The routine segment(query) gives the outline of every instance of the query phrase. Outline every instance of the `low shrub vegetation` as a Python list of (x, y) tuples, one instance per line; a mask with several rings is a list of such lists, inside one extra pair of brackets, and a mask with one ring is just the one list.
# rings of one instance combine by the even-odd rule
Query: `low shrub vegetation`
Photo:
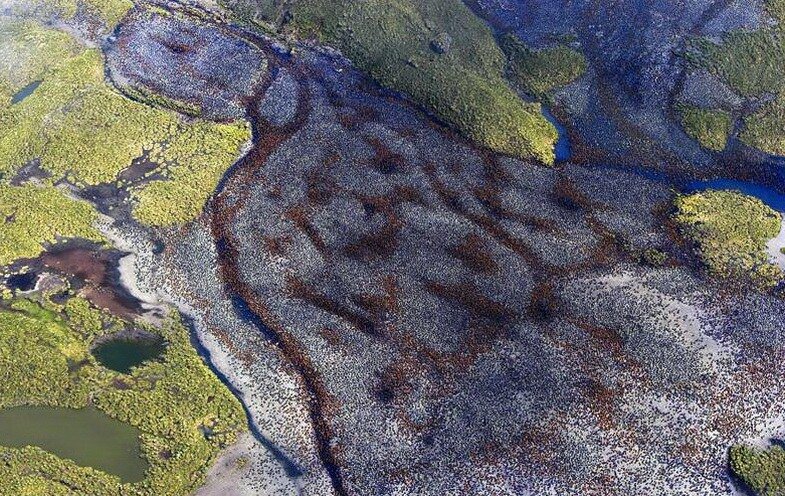
[(93, 207), (87, 203), (69, 197), (61, 190), (53, 186), (39, 187), (34, 185), (14, 186), (0, 184), (0, 216), (3, 220), (0, 224), (0, 266), (7, 265), (17, 259), (37, 257), (44, 249), (44, 245), (54, 243), (61, 239), (72, 238), (81, 238), (96, 241), (103, 241), (103, 237), (94, 226), (98, 216)]
[(785, 450), (781, 446), (775, 445), (765, 450), (744, 445), (731, 446), (729, 454), (730, 467), (732, 472), (760, 496), (780, 496), (785, 495)]
[(524, 91), (539, 98), (546, 98), (548, 93), (554, 89), (565, 85), (581, 77), (588, 66), (584, 56), (579, 52), (565, 45), (558, 45), (537, 50), (528, 47), (515, 36), (508, 33), (502, 39), (500, 45), (508, 60), (508, 72), (513, 81)]
[(682, 124), (686, 132), (702, 146), (706, 149), (719, 152), (725, 149), (732, 124), (732, 119), (729, 113), (721, 110), (707, 109), (687, 105), (683, 105), (678, 108), (682, 118)]
[(720, 276), (746, 277), (750, 274), (755, 281), (768, 285), (776, 283), (783, 276), (778, 267), (770, 263), (765, 248), (767, 241), (777, 236), (781, 227), (781, 215), (756, 198), (734, 191), (711, 190), (677, 197), (675, 218), (685, 236), (694, 242), (698, 253), (710, 271)]
[(289, 26), (303, 36), (312, 35), (339, 48), (363, 70), (386, 86), (402, 92), (477, 143), (503, 153), (553, 163), (554, 157), (553, 147), (557, 137), (556, 129), (541, 115), (539, 104), (526, 102), (519, 98), (504, 78), (505, 58), (488, 27), (459, 1), (438, 2), (431, 0), (420, 2), (405, 0), (372, 0), (361, 2), (338, 2), (334, 0), (307, 0), (291, 5), (292, 20)]
[(695, 56), (698, 62), (712, 71), (724, 80), (742, 96), (759, 99), (769, 95), (773, 97), (773, 101), (745, 118), (745, 127), (739, 137), (744, 143), (770, 154), (781, 155), (785, 154), (785, 3), (781, 0), (769, 0), (766, 4), (767, 11), (776, 22), (758, 31), (735, 31), (725, 36), (719, 45), (707, 40), (698, 40)]
[(116, 477), (88, 467), (81, 467), (34, 447), (18, 448), (0, 447), (0, 493), (13, 494), (186, 495), (202, 484), (207, 470), (221, 448), (232, 442), (245, 427), (245, 415), (238, 401), (209, 370), (190, 344), (188, 332), (176, 315), (172, 315), (160, 329), (148, 327), (149, 332), (159, 333), (168, 342), (162, 359), (144, 363), (125, 375), (100, 366), (89, 351), (95, 339), (129, 324), (98, 310), (77, 295), (62, 306), (43, 298), (39, 301), (14, 298), (5, 302), (0, 310), (0, 363), (4, 378), (0, 386), (0, 408), (24, 405), (80, 408), (92, 405), (111, 417), (134, 426), (141, 431), (142, 455), (148, 463), (146, 475), (141, 482), (123, 483)]
[(18, 17), (29, 17), (36, 18), (45, 22), (55, 18), (67, 22), (75, 21), (77, 16), (96, 24), (99, 32), (106, 33), (113, 29), (128, 10), (134, 6), (131, 0), (20, 0), (16, 1), (11, 0), (9, 9), (11, 14)]
[[(38, 79), (43, 80), (32, 94), (19, 103), (0, 107), (0, 127), (6, 131), (0, 137), (0, 171), (6, 178), (11, 177), (25, 164), (38, 159), (42, 168), (50, 173), (52, 182), (63, 178), (80, 187), (116, 181), (119, 173), (147, 151), (160, 164), (167, 181), (146, 183), (136, 188), (138, 220), (153, 225), (170, 225), (191, 220), (198, 214), (217, 184), (221, 174), (236, 160), (243, 144), (250, 139), (250, 128), (243, 122), (225, 124), (188, 120), (177, 113), (132, 101), (105, 84), (102, 56), (96, 49), (75, 50), (71, 41), (55, 31), (36, 28), (36, 39), (44, 40), (28, 49), (30, 58), (45, 57), (37, 69), (25, 71), (0, 67), (0, 81), (6, 81), (7, 93)], [(0, 33), (0, 43), (24, 44), (28, 20), (16, 25), (8, 23)], [(53, 48), (58, 57), (49, 61), (45, 52)], [(146, 186), (152, 190), (145, 194)]]

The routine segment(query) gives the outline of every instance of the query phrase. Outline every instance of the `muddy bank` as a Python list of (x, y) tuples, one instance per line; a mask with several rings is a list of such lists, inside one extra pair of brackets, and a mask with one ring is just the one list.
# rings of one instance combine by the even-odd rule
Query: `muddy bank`
[(123, 285), (121, 279), (120, 262), (127, 253), (85, 240), (70, 240), (50, 246), (37, 258), (21, 260), (13, 264), (10, 268), (11, 272), (20, 272), (15, 276), (9, 277), (7, 283), (13, 286), (18, 282), (26, 282), (25, 287), (17, 287), (22, 290), (34, 289), (38, 274), (56, 274), (68, 282), (70, 288), (79, 292), (93, 304), (125, 319), (132, 320), (142, 315), (144, 311), (139, 302)]
[[(274, 348), (266, 348), (257, 328), (237, 313), (230, 297), (226, 296), (215, 274), (214, 245), (199, 227), (193, 226), (190, 234), (183, 232), (167, 240), (167, 248), (163, 251), (147, 240), (144, 232), (125, 226), (107, 226), (106, 234), (130, 252), (125, 280), (134, 288), (133, 292), (145, 296), (144, 305), (164, 306), (173, 304), (186, 316), (194, 334), (194, 345), (213, 370), (241, 400), (248, 414), (253, 441), (246, 447), (249, 469), (222, 476), (230, 481), (218, 487), (232, 486), (240, 494), (297, 494), (306, 487), (311, 494), (329, 494), (330, 483), (321, 479), (319, 458), (313, 455), (309, 421), (302, 417), (305, 399), (296, 383), (291, 380), (284, 364), (280, 361)], [(243, 338), (248, 341), (246, 353), (240, 352), (238, 347)]]

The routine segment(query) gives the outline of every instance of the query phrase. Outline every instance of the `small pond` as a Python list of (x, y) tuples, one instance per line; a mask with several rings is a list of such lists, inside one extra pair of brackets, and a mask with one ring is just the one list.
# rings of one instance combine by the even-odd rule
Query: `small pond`
[(11, 100), (11, 104), (15, 104), (19, 103), (32, 94), (40, 85), (43, 82), (39, 80), (31, 83), (26, 86), (13, 95)]
[(0, 445), (12, 447), (37, 446), (62, 458), (73, 460), (77, 465), (94, 468), (119, 477), (125, 482), (135, 482), (143, 479), (148, 464), (141, 456), (139, 441), (140, 432), (136, 428), (109, 417), (99, 410), (92, 408), (75, 409), (48, 407), (30, 407), (26, 406), (0, 410)]
[(165, 350), (165, 341), (159, 336), (145, 336), (141, 337), (125, 336), (120, 336), (103, 341), (95, 346), (92, 351), (98, 362), (105, 367), (118, 372), (126, 374), (130, 372), (132, 367), (139, 366), (145, 362), (159, 358)]
[(35, 288), (38, 276), (38, 274), (32, 271), (9, 275), (5, 283), (9, 289), (23, 291), (29, 291)]

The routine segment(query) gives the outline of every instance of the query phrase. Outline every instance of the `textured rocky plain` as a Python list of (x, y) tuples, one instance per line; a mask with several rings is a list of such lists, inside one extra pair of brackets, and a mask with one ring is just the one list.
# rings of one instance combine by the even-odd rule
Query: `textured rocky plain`
[[(552, 166), (479, 147), (434, 118), (430, 110), (372, 80), (339, 52), (314, 41), (297, 40), (283, 23), (292, 5), (273, 2), (263, 12), (277, 13), (265, 23), (250, 23), (209, 2), (138, 2), (100, 42), (108, 83), (134, 102), (213, 122), (248, 121), (252, 135), (193, 221), (175, 225), (153, 226), (134, 216), (134, 188), (161, 179), (145, 170), (143, 156), (124, 171), (120, 182), (94, 185), (68, 184), (72, 196), (92, 203), (100, 214), (97, 231), (117, 249), (94, 263), (102, 281), (76, 288), (97, 305), (156, 324), (173, 304), (191, 326), (193, 345), (243, 405), (250, 427), (213, 465), (199, 494), (314, 494), (719, 495), (760, 489), (730, 472), (728, 449), (736, 444), (764, 448), (785, 433), (785, 392), (782, 380), (785, 324), (781, 274), (772, 263), (764, 281), (747, 276), (748, 266), (713, 267), (708, 261), (709, 243), (692, 237), (674, 216), (676, 199), (694, 180), (719, 175), (783, 189), (780, 161), (739, 141), (737, 128), (721, 153), (704, 148), (683, 129), (678, 103), (712, 107), (707, 100), (722, 98), (740, 108), (745, 102), (716, 76), (682, 56), (696, 37), (718, 39), (735, 28), (757, 29), (769, 22), (764, 6), (755, 2), (540, 2), (479, 1), (466, 3), (498, 35), (513, 33), (531, 47), (543, 47), (565, 38), (587, 58), (586, 74), (542, 98), (566, 126), (573, 156)], [(69, 258), (55, 249), (16, 265), (73, 277), (82, 250), (99, 250), (91, 244)], [(757, 250), (756, 238), (737, 249)]]

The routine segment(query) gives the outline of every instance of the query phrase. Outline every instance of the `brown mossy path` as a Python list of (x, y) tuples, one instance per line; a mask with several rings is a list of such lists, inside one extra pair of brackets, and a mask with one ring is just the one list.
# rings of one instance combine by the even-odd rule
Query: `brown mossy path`
[(335, 459), (331, 442), (334, 435), (328, 420), (330, 409), (330, 396), (318, 376), (308, 356), (303, 353), (295, 339), (281, 326), (277, 325), (273, 316), (245, 281), (235, 266), (235, 249), (230, 219), (235, 211), (241, 207), (249, 190), (243, 186), (252, 183), (257, 169), (263, 167), (268, 157), (300, 128), (307, 115), (308, 94), (303, 86), (298, 96), (296, 116), (292, 122), (280, 128), (271, 125), (259, 115), (259, 104), (280, 67), (285, 66), (296, 76), (304, 77), (304, 73), (292, 64), (287, 63), (282, 55), (270, 47), (266, 41), (249, 33), (244, 33), (245, 38), (252, 41), (267, 54), (270, 65), (269, 76), (260, 83), (253, 96), (246, 101), (246, 108), (252, 127), (254, 145), (249, 152), (227, 171), (208, 207), (208, 211), (212, 212), (210, 225), (218, 248), (220, 273), (229, 290), (241, 297), (255, 315), (261, 318), (266, 328), (273, 331), (276, 344), (289, 363), (293, 365), (309, 395), (307, 404), (317, 443), (317, 451), (337, 495), (344, 496), (348, 494), (341, 474), (341, 468)]

